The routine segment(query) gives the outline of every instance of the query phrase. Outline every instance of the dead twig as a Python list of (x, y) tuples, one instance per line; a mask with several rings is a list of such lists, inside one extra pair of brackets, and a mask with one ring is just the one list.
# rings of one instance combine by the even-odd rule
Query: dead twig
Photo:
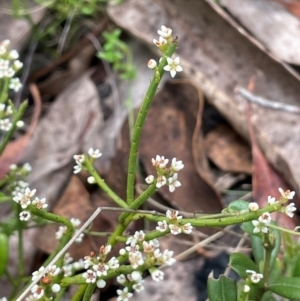
[(246, 89), (237, 86), (235, 89), (235, 92), (241, 95), (244, 99), (248, 101), (256, 104), (263, 107), (268, 108), (275, 110), (278, 110), (296, 114), (300, 114), (300, 107), (279, 102), (276, 102), (256, 95), (250, 92)]

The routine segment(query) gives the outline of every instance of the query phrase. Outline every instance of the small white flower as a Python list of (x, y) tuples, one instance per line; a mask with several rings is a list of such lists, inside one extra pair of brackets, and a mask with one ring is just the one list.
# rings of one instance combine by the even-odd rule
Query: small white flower
[(98, 279), (96, 286), (97, 284), (98, 289), (99, 287), (100, 289), (105, 287), (106, 286), (106, 282), (102, 279), (101, 279), (99, 281)]
[(161, 47), (167, 44), (167, 40), (160, 36), (159, 39), (160, 40), (153, 39), (153, 42), (156, 46), (160, 48)]
[[(76, 243), (81, 243), (84, 237), (84, 233), (80, 233), (79, 235), (75, 240)], [(77, 230), (76, 233), (78, 232)]]
[(169, 191), (172, 192), (174, 192), (176, 188), (181, 186), (181, 184), (177, 179), (178, 175), (176, 172), (173, 176), (168, 178)]
[(73, 157), (77, 164), (79, 163), (77, 162), (82, 163), (83, 163), (85, 159), (85, 158), (84, 154), (79, 154), (81, 155), (74, 155)]
[(259, 222), (266, 225), (266, 226), (270, 224), (272, 219), (271, 220), (271, 216), (270, 213), (266, 212), (262, 214), (258, 219)]
[[(0, 112), (3, 112), (5, 109), (5, 104), (1, 103), (0, 104)], [(0, 298), (0, 300), (1, 300), (1, 299)]]
[(26, 211), (22, 211), (19, 215), (21, 221), (27, 221), (29, 220), (31, 216), (30, 212)]
[(96, 182), (95, 178), (92, 176), (91, 176), (87, 178), (87, 182), (90, 184), (95, 184)]
[(144, 264), (144, 260), (143, 260), (141, 252), (137, 252), (133, 253), (129, 253), (129, 260), (132, 267), (134, 269), (139, 268), (137, 267)]
[(102, 156), (102, 153), (98, 150), (100, 149), (93, 150), (95, 149), (91, 148), (88, 150), (88, 153), (91, 157), (96, 159)]
[(10, 170), (16, 170), (17, 169), (17, 165), (15, 164), (11, 164), (9, 167)]
[(257, 220), (253, 220), (252, 223), (254, 226), (254, 228), (253, 233), (257, 233), (261, 232), (264, 233), (268, 233), (268, 229), (266, 225), (267, 224), (261, 223)]
[(74, 169), (73, 173), (76, 174), (80, 173), (82, 169), (82, 164), (79, 162), (76, 163), (78, 164), (73, 167)]
[(2, 131), (6, 131), (6, 132), (10, 130), (12, 126), (12, 124), (8, 118), (4, 118), (6, 119), (1, 119), (0, 122), (0, 128)]
[(146, 253), (150, 253), (154, 252), (155, 248), (153, 243), (152, 241), (146, 242), (148, 241), (143, 241), (143, 251)]
[(107, 272), (109, 268), (109, 266), (102, 262), (98, 262), (100, 263), (93, 265), (93, 269), (97, 274), (97, 276), (106, 276), (107, 274)]
[(19, 92), (17, 91), (23, 86), (20, 83), (19, 79), (17, 78), (12, 78), (15, 74), (15, 71), (11, 68), (10, 67), (3, 72), (4, 77), (11, 78), (10, 84), (9, 87), (11, 89), (15, 90), (15, 92)]
[(141, 273), (138, 271), (133, 271), (131, 274), (131, 276), (132, 280), (137, 282), (141, 280), (142, 278)]
[(61, 288), (59, 284), (53, 284), (51, 288), (52, 292), (56, 293), (59, 292)]
[(252, 270), (246, 270), (246, 273), (251, 274), (250, 279), (251, 277), (251, 282), (254, 283), (258, 283), (263, 277), (263, 275)]
[(119, 253), (122, 257), (123, 256), (126, 254), (126, 250), (123, 248), (122, 247), (119, 251)]
[(96, 281), (96, 273), (93, 271), (89, 269), (90, 270), (87, 270), (84, 274), (83, 272), (82, 277), (86, 278), (86, 283), (95, 283)]
[(116, 257), (112, 257), (108, 262), (108, 265), (110, 269), (115, 269), (119, 267), (119, 262), (117, 258)]
[(0, 59), (0, 70), (4, 71), (8, 69), (9, 67), (9, 60)]
[(52, 276), (57, 276), (59, 273), (61, 269), (55, 265), (50, 266), (47, 270), (47, 273)]
[(43, 298), (44, 293), (44, 289), (41, 287), (37, 285), (34, 285), (32, 289), (31, 290), (32, 294), (33, 292), (33, 296), (36, 300), (41, 298), (42, 296)]
[(144, 290), (144, 287), (142, 283), (143, 283), (143, 280), (141, 280), (141, 281), (133, 285), (133, 289), (137, 292), (142, 292), (140, 291)]
[(157, 155), (155, 159), (153, 157), (152, 160), (152, 165), (156, 168), (165, 168), (169, 161), (169, 159), (165, 159), (165, 158), (166, 157), (162, 156)]
[(79, 270), (85, 269), (84, 268), (84, 260), (82, 259), (80, 259), (72, 264), (74, 269), (78, 271)]
[(168, 227), (168, 225), (166, 221), (164, 220), (162, 221), (158, 221), (158, 227), (157, 225), (156, 230), (161, 231), (159, 232), (163, 232), (167, 231)]
[(107, 245), (105, 246), (101, 246), (100, 249), (100, 254), (102, 255), (106, 255), (110, 253), (112, 248), (111, 245)]
[(180, 61), (180, 58), (178, 57), (173, 60), (172, 58), (167, 57), (168, 66), (167, 64), (164, 68), (165, 71), (169, 71), (171, 75), (171, 77), (173, 77), (175, 76), (177, 72), (179, 72), (183, 71), (183, 68), (179, 65)]
[(285, 191), (281, 188), (279, 188), (279, 191), (282, 197), (288, 199), (293, 199), (293, 198), (295, 194), (295, 192), (293, 191), (287, 190)]
[(33, 281), (40, 277), (40, 276), (44, 271), (45, 270), (44, 266), (41, 266), (38, 271), (34, 271), (32, 274), (32, 281)]
[(73, 260), (73, 258), (69, 255), (71, 254), (67, 252), (66, 254), (65, 252), (64, 259), (64, 265), (66, 265), (72, 262)]
[(182, 231), (180, 227), (176, 225), (170, 224), (169, 227), (170, 231), (173, 235), (177, 235), (181, 233), (181, 231)]
[(118, 276), (117, 277), (116, 279), (118, 283), (123, 284), (127, 281), (125, 275), (122, 274)]
[(71, 218), (70, 221), (74, 227), (76, 227), (80, 226), (81, 222), (80, 220), (75, 218)]
[(30, 164), (26, 162), (27, 163), (23, 163), (25, 164), (21, 167), (26, 171), (29, 172), (31, 172), (32, 168)]
[(166, 215), (166, 217), (170, 219), (171, 220), (177, 220), (182, 219), (182, 216), (178, 215), (179, 212), (175, 210), (167, 210)]
[(14, 60), (19, 58), (19, 55), (17, 51), (15, 50), (11, 50), (9, 53), (9, 59)]
[(162, 254), (162, 259), (164, 263), (170, 266), (174, 264), (176, 261), (175, 257), (174, 259), (173, 256), (174, 252), (173, 251), (165, 250)]
[(93, 265), (93, 262), (91, 257), (89, 256), (85, 256), (84, 259), (83, 264), (85, 269), (87, 269)]
[(13, 66), (16, 71), (20, 70), (23, 66), (23, 63), (18, 60), (16, 60), (13, 62)]
[(1, 299), (0, 297), (0, 301), (7, 301), (7, 298), (6, 297), (2, 297)]
[(158, 176), (156, 184), (157, 189), (158, 188), (160, 188), (165, 185), (167, 181), (165, 176)]
[(187, 234), (191, 234), (193, 229), (193, 225), (192, 227), (191, 223), (186, 223), (186, 224), (182, 226), (182, 229), (183, 233)]
[(67, 227), (65, 226), (59, 226), (58, 230), (55, 234), (56, 239), (59, 240), (61, 239), (66, 232), (67, 231)]
[(129, 244), (132, 246), (136, 245), (137, 243), (137, 241), (135, 237), (134, 236), (130, 236), (126, 241), (126, 245), (130, 245)]
[(22, 84), (20, 82), (19, 78), (11, 78), (9, 86), (9, 88), (15, 91), (16, 92), (18, 92), (22, 86)]
[(162, 25), (161, 28), (162, 29), (157, 31), (160, 36), (164, 38), (167, 38), (171, 36), (172, 34), (172, 29), (170, 28), (165, 27), (167, 26)]
[(36, 208), (40, 209), (44, 209), (48, 207), (48, 204), (46, 204), (46, 200), (45, 198), (39, 199), (37, 196), (32, 202), (32, 204), (36, 206)]
[(273, 204), (278, 203), (278, 201), (276, 201), (275, 197), (268, 196), (268, 204), (271, 205), (275, 205)]
[(163, 280), (164, 276), (164, 273), (161, 271), (157, 269), (153, 269), (155, 270), (150, 271), (152, 279), (157, 282), (158, 282), (162, 280)]
[(179, 161), (175, 160), (177, 159), (175, 158), (172, 159), (171, 167), (173, 170), (174, 171), (178, 172), (180, 170), (184, 168), (184, 163), (183, 165), (181, 160)]
[(134, 238), (138, 241), (142, 242), (144, 240), (145, 236), (145, 232), (141, 230), (142, 231), (136, 231), (134, 235)]
[(153, 183), (155, 178), (154, 177), (153, 175), (149, 175), (149, 176), (145, 178), (146, 183), (150, 185), (151, 184)]
[(152, 70), (156, 68), (157, 64), (155, 60), (153, 59), (151, 59), (149, 60), (147, 65), (149, 69), (153, 69)]
[(132, 245), (125, 247), (126, 251), (129, 253), (135, 253), (139, 252), (139, 245), (135, 244), (137, 245)]
[(294, 203), (291, 203), (285, 207), (284, 208), (284, 213), (290, 217), (291, 219), (294, 215), (294, 213), (293, 212), (297, 210)]
[(255, 202), (250, 202), (248, 206), (248, 209), (251, 211), (257, 211), (259, 209), (259, 205)]
[(21, 205), (22, 209), (26, 209), (27, 207), (31, 202), (31, 197), (33, 197), (35, 195), (36, 189), (31, 190), (27, 187), (25, 190), (24, 194), (20, 193), (16, 194), (18, 195), (14, 197), (13, 200)]
[(250, 290), (250, 286), (248, 285), (243, 285), (242, 287), (242, 291), (246, 293), (248, 293)]
[(128, 292), (128, 287), (126, 287), (122, 290), (117, 290), (118, 298), (117, 296), (117, 301), (128, 301), (133, 295), (132, 293)]
[(20, 128), (24, 127), (25, 124), (24, 121), (20, 120), (18, 121), (17, 121), (16, 125), (19, 129)]

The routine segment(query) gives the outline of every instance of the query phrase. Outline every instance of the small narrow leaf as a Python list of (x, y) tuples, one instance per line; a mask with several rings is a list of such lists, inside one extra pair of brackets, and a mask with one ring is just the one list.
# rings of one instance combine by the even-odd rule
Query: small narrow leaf
[(209, 300), (212, 301), (237, 301), (237, 293), (236, 282), (233, 280), (222, 275), (217, 279), (209, 278), (208, 281), (208, 292)]

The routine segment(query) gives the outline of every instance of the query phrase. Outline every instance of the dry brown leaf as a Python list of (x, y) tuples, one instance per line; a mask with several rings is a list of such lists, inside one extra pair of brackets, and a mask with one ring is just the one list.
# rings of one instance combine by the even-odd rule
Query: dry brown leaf
[[(274, 1), (264, 0), (258, 0), (254, 1), (248, 0), (241, 1), (237, 0), (222, 0), (221, 5), (223, 6), (251, 32), (257, 39), (263, 43), (266, 48), (278, 58), (283, 61), (293, 64), (300, 65), (300, 57), (298, 49), (300, 48), (300, 20), (291, 14), (281, 5)], [(278, 2), (285, 3), (284, 1), (275, 1)]]
[[(98, 93), (95, 86), (87, 74), (69, 86), (59, 95), (44, 117), (39, 124), (28, 149), (24, 159), (32, 164), (32, 171), (29, 177), (29, 181), (30, 187), (35, 188), (40, 196), (46, 197), (50, 205), (55, 202), (68, 181), (74, 164), (74, 160), (72, 156), (83, 150), (87, 152), (86, 144), (94, 148), (101, 148), (102, 142), (100, 138), (96, 139), (96, 134), (100, 133), (102, 125), (102, 113), (100, 109), (99, 102)], [(90, 132), (94, 132), (94, 136), (89, 136)]]
[(222, 206), (217, 193), (205, 180), (198, 175), (193, 158), (192, 143), (193, 136), (197, 122), (197, 114), (200, 102), (197, 91), (194, 87), (189, 84), (167, 84), (157, 95), (149, 111), (142, 134), (140, 152), (140, 157), (145, 167), (148, 174), (152, 174), (154, 170), (150, 160), (157, 155), (161, 155), (171, 159), (174, 157), (183, 161), (185, 167), (179, 174), (179, 180), (183, 185), (171, 194), (166, 186), (158, 192), (174, 206), (184, 211), (194, 212), (200, 210), (206, 213), (213, 213), (220, 212)]
[(205, 147), (206, 153), (212, 162), (222, 170), (227, 172), (242, 173), (252, 174), (252, 169), (251, 150), (249, 146), (246, 142), (242, 140), (240, 136), (230, 127), (227, 125), (221, 124), (215, 128), (208, 133), (205, 138)]

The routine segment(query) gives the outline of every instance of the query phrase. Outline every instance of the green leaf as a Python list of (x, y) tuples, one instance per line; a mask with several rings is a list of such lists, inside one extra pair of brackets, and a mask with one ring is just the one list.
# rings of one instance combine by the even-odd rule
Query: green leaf
[(280, 259), (276, 258), (276, 259), (271, 269), (271, 271), (269, 275), (269, 282), (272, 283), (276, 281), (281, 277), (282, 277), (283, 273), (283, 265)]
[(269, 290), (285, 298), (297, 300), (300, 300), (300, 277), (292, 277), (288, 278), (281, 278), (268, 286)]
[(257, 236), (253, 235), (251, 235), (250, 240), (251, 238), (251, 242), (252, 252), (256, 263), (259, 264), (264, 261), (265, 251), (264, 247), (263, 246), (263, 242), (261, 238)]
[(232, 253), (230, 257), (230, 261), (229, 263), (230, 267), (234, 270), (244, 279), (245, 279), (248, 277), (248, 273), (246, 273), (246, 270), (252, 270), (258, 273), (259, 273), (259, 269), (257, 265), (247, 256), (245, 254), (236, 252), (237, 253)]
[(276, 299), (272, 296), (272, 292), (270, 291), (266, 291), (268, 292), (265, 292), (261, 300), (262, 301), (276, 301)]
[(300, 253), (298, 257), (296, 260), (294, 267), (293, 273), (293, 277), (300, 277)]
[(212, 301), (236, 301), (237, 299), (237, 295), (236, 282), (233, 280), (222, 275), (217, 280), (213, 278), (209, 278), (208, 281), (208, 286), (207, 284), (209, 300)]
[(241, 200), (234, 200), (236, 201), (232, 201), (227, 208), (226, 208), (221, 212), (232, 213), (244, 211), (249, 211), (248, 207), (249, 203), (247, 201)]

